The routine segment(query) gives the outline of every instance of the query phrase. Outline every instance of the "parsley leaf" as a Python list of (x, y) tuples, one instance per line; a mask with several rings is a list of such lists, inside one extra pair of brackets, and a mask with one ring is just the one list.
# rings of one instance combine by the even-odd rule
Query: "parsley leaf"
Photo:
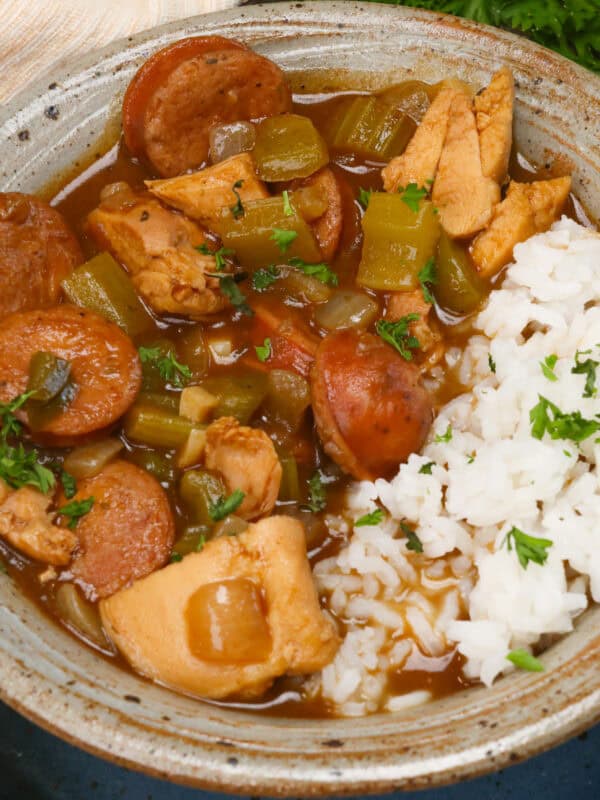
[(276, 243), (281, 253), (286, 253), (289, 248), (299, 234), (294, 230), (287, 230), (273, 227), (270, 239)]
[(552, 541), (548, 539), (533, 537), (513, 526), (504, 539), (507, 545), (509, 551), (513, 551), (513, 544), (520, 564), (525, 570), (530, 561), (540, 565), (544, 565), (548, 556), (547, 549), (553, 545)]
[(289, 194), (287, 190), (282, 193), (284, 216), (293, 216), (294, 210), (290, 203)]
[(261, 291), (267, 288), (275, 282), (281, 275), (280, 269), (273, 265), (269, 265), (268, 267), (255, 271), (252, 276), (252, 286), (254, 290)]
[(241, 188), (244, 182), (242, 178), (234, 183), (232, 187), (232, 191), (236, 197), (237, 201), (235, 205), (230, 208), (231, 212), (233, 216), (236, 220), (244, 216), (245, 211), (242, 203), (241, 198), (237, 189)]
[(203, 254), (208, 255), (212, 255), (215, 257), (216, 267), (217, 271), (222, 271), (227, 265), (225, 258), (228, 256), (234, 256), (235, 252), (233, 249), (222, 247), (215, 251), (210, 250), (210, 248), (204, 243), (194, 248)]
[(237, 283), (247, 277), (247, 273), (238, 273), (235, 275), (230, 274), (214, 276), (219, 278), (220, 284), (220, 290), (223, 295), (228, 298), (232, 306), (247, 316), (253, 316), (254, 313), (246, 301), (246, 296), (239, 288)]
[(294, 257), (289, 259), (289, 264), (294, 267), (300, 270), (306, 275), (314, 277), (322, 283), (326, 285), (337, 286), (339, 281), (336, 273), (331, 270), (327, 264), (323, 263), (318, 263), (314, 264), (308, 263), (299, 258)]
[(435, 462), (429, 462), (427, 463), (422, 465), (419, 470), (419, 474), (424, 474), (431, 475), (432, 473), (432, 467), (435, 466)]
[(316, 471), (308, 482), (309, 488), (309, 500), (307, 505), (310, 511), (314, 513), (322, 511), (327, 506), (327, 501), (326, 490), (323, 484), (321, 472)]
[(521, 669), (532, 672), (541, 672), (545, 669), (543, 664), (533, 655), (524, 649), (517, 649), (510, 652), (505, 658)]
[(203, 550), (207, 540), (205, 535), (204, 534), (200, 534), (195, 549), (196, 552), (200, 552)]
[(434, 443), (446, 443), (451, 441), (453, 437), (453, 433), (452, 428), (450, 424), (448, 424), (447, 428), (444, 434), (439, 434), (434, 437)]
[(183, 559), (183, 555), (177, 551), (173, 551), (170, 556), (170, 563), (177, 563), (182, 561)]
[(404, 203), (415, 213), (419, 212), (420, 201), (428, 196), (428, 190), (422, 186), (420, 189), (416, 183), (410, 183), (405, 187), (399, 187), (397, 191), (401, 194), (401, 197)]
[(94, 497), (90, 497), (83, 500), (75, 500), (61, 507), (57, 511), (58, 514), (69, 519), (67, 524), (69, 529), (75, 529), (80, 518), (88, 513), (91, 509), (94, 503)]
[(434, 299), (429, 288), (437, 283), (437, 270), (435, 261), (432, 257), (426, 263), (422, 269), (418, 272), (418, 278), (422, 291), (425, 302), (433, 305)]
[(555, 405), (542, 395), (538, 395), (540, 401), (530, 410), (531, 434), (534, 438), (542, 439), (546, 431), (553, 440), (570, 440), (577, 443), (583, 441), (596, 433), (600, 430), (600, 422), (583, 418), (579, 411), (564, 413)]
[(1, 437), (4, 442), (11, 436), (18, 436), (21, 432), (22, 428), (21, 424), (14, 414), (15, 411), (22, 407), (34, 392), (32, 391), (23, 393), (7, 403), (0, 403), (0, 415)]
[(542, 372), (547, 379), (555, 383), (558, 379), (554, 372), (554, 368), (557, 362), (558, 358), (556, 355), (553, 354), (546, 357), (540, 364)]
[(190, 368), (188, 366), (177, 361), (173, 352), (170, 349), (165, 355), (160, 347), (149, 347), (139, 346), (138, 351), (142, 363), (147, 363), (156, 367), (160, 376), (166, 383), (170, 383), (180, 388), (191, 379), (192, 375)]
[(475, 457), (475, 453), (473, 452), (467, 456), (467, 464), (471, 464), (474, 463)]
[(580, 356), (589, 354), (592, 351), (577, 351), (575, 355), (575, 365), (571, 370), (571, 374), (582, 374), (586, 375), (586, 380), (582, 397), (587, 398), (592, 398), (596, 396), (597, 390), (595, 386), (596, 380), (596, 369), (600, 364), (598, 361), (588, 358), (582, 361), (580, 360)]
[(378, 508), (373, 511), (362, 516), (354, 522), (354, 526), (358, 527), (374, 525), (378, 525), (383, 519), (383, 510)]
[(71, 499), (77, 492), (76, 478), (62, 468), (60, 475), (60, 479), (66, 499)]
[(491, 354), (488, 354), (488, 364), (491, 372), (495, 374), (496, 372), (496, 363), (492, 357)]
[(258, 360), (263, 363), (267, 361), (271, 354), (271, 338), (265, 338), (263, 344), (255, 346), (255, 350)]
[(38, 462), (38, 454), (36, 450), (26, 451), (22, 444), (12, 447), (5, 444), (0, 448), (0, 477), (12, 488), (19, 489), (26, 485), (33, 486), (45, 494), (55, 487), (56, 480), (52, 471)]
[(216, 503), (211, 503), (209, 507), (209, 517), (215, 522), (220, 521), (237, 510), (242, 503), (245, 497), (245, 493), (239, 489), (237, 489), (226, 498), (222, 497), (219, 498)]
[(381, 318), (376, 324), (376, 332), (384, 341), (394, 347), (405, 360), (410, 361), (413, 359), (413, 355), (412, 350), (420, 348), (419, 340), (409, 332), (409, 325), (420, 318), (419, 314), (412, 313), (403, 317), (395, 323)]
[(358, 199), (361, 206), (366, 210), (368, 207), (370, 199), (372, 192), (371, 190), (367, 190), (361, 187), (359, 189)]
[(401, 521), (400, 526), (407, 539), (406, 549), (418, 553), (423, 553), (423, 545), (420, 539), (414, 530), (412, 530), (409, 526), (402, 522)]

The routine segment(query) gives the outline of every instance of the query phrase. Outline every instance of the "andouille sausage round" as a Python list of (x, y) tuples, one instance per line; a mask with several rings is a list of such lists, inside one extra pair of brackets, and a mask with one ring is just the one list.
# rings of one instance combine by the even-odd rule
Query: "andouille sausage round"
[(255, 53), (241, 43), (218, 36), (187, 38), (159, 51), (142, 66), (128, 87), (123, 103), (123, 128), (126, 145), (135, 156), (147, 159), (162, 177), (171, 177), (200, 166), (208, 160), (209, 132), (213, 126), (243, 120), (255, 120), (291, 110), (291, 95), (282, 71), (271, 61)]
[(319, 346), (311, 373), (311, 386), (314, 417), (326, 453), (347, 472), (359, 480), (372, 480), (378, 477), (390, 477), (412, 452), (418, 451), (424, 443), (433, 418), (432, 402), (428, 393), (421, 384), (418, 367), (404, 360), (390, 347), (373, 334), (343, 331), (326, 337)]
[(84, 261), (79, 244), (60, 213), (38, 198), (20, 193), (0, 193), (0, 317), (19, 311), (50, 306), (58, 301), (61, 291), (60, 283), (77, 266)]
[(175, 526), (167, 495), (158, 482), (146, 471), (126, 461), (116, 460), (106, 466), (98, 475), (78, 482), (77, 492), (70, 502), (94, 497), (94, 502), (90, 511), (79, 519), (75, 531), (80, 541), (69, 571), (85, 591), (94, 598), (105, 598), (161, 567), (168, 561), (175, 537)]
[[(27, 386), (31, 357), (37, 352), (48, 352), (70, 362), (72, 378), (77, 389), (74, 398), (61, 413), (54, 417), (41, 429), (40, 433), (72, 439), (110, 426), (126, 412), (135, 399), (141, 384), (141, 365), (137, 351), (128, 336), (117, 326), (96, 313), (65, 303), (50, 309), (23, 312), (10, 315), (0, 322), (0, 402), (7, 402), (24, 392)], [(21, 410), (19, 414), (27, 422), (27, 411)]]

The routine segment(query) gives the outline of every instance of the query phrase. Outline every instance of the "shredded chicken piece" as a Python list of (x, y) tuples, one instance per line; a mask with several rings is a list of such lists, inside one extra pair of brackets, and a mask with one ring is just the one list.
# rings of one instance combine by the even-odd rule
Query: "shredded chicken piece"
[(571, 188), (571, 180), (569, 176), (526, 184), (511, 182), (505, 199), (495, 207), (493, 217), (489, 227), (477, 236), (471, 247), (471, 256), (478, 271), (486, 277), (491, 277), (511, 260), (515, 245), (525, 240), (536, 233), (544, 232), (558, 219)]
[(24, 487), (17, 490), (11, 489), (1, 482), (0, 499), (0, 535), (26, 556), (45, 563), (58, 566), (68, 564), (78, 541), (76, 534), (66, 528), (59, 527), (53, 523), (54, 514), (47, 511), (53, 499), (31, 487)]
[(150, 191), (165, 203), (184, 212), (189, 217), (207, 225), (219, 219), (223, 208), (229, 208), (235, 205), (238, 199), (234, 191), (234, 187), (242, 202), (266, 198), (270, 195), (265, 185), (257, 176), (252, 156), (248, 153), (241, 153), (197, 172), (163, 180), (146, 181), (145, 184)]
[(451, 107), (456, 97), (462, 93), (452, 86), (441, 90), (431, 104), (403, 154), (392, 159), (382, 171), (384, 189), (389, 192), (393, 192), (412, 183), (416, 183), (419, 187), (426, 186), (435, 178), (447, 130)]
[(482, 171), (484, 176), (492, 178), (499, 183), (503, 182), (507, 173), (512, 141), (513, 108), (515, 92), (513, 75), (509, 67), (503, 67), (493, 77), (488, 87), (475, 97), (474, 103), (480, 144)]
[(465, 94), (457, 93), (452, 102), (451, 111), (445, 140), (439, 162), (431, 199), (439, 210), (441, 224), (449, 235), (454, 238), (465, 238), (473, 235), (485, 227), (491, 219), (494, 205), (500, 200), (500, 190), (497, 183), (483, 174), (478, 133), (471, 100)]
[(204, 234), (197, 225), (177, 213), (163, 208), (157, 200), (133, 192), (127, 184), (116, 184), (104, 191), (101, 204), (87, 217), (87, 229), (98, 242), (109, 250), (127, 269), (137, 290), (156, 313), (186, 316), (195, 319), (220, 311), (228, 303), (219, 290), (219, 280), (206, 274), (216, 271), (214, 256), (201, 254), (196, 248), (205, 243)]
[(231, 417), (222, 417), (208, 427), (206, 433), (205, 463), (207, 468), (217, 470), (224, 478), (228, 491), (232, 492), (238, 489), (244, 492), (245, 498), (236, 513), (246, 519), (252, 519), (268, 514), (273, 510), (279, 492), (282, 470), (278, 457), (272, 442), (264, 431), (240, 425), (238, 421)]

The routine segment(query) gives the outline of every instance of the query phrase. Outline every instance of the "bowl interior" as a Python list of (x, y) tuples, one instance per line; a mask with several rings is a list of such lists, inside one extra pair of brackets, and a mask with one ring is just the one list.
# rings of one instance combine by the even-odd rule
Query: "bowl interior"
[[(522, 759), (572, 734), (600, 718), (600, 679), (595, 665), (600, 651), (600, 609), (587, 612), (578, 622), (576, 631), (551, 648), (544, 675), (517, 674), (498, 682), (492, 690), (471, 689), (424, 708), (354, 720), (294, 720), (266, 718), (187, 699), (117, 669), (53, 625), (15, 587), (9, 578), (0, 574), (0, 697), (45, 727), (87, 749), (131, 767), (182, 782), (250, 794), (325, 795), (430, 786), (473, 775)], [(453, 75), (480, 86), (504, 62), (513, 69), (517, 83), (516, 140), (523, 155), (538, 163), (570, 162), (574, 170), (576, 192), (594, 217), (600, 219), (600, 79), (545, 50), (515, 36), (456, 19), (407, 9), (348, 2), (312, 2), (249, 7), (195, 18), (133, 37), (70, 64), (58, 64), (44, 80), (15, 98), (0, 115), (1, 190), (49, 193), (57, 177), (97, 161), (116, 136), (121, 96), (136, 69), (155, 49), (186, 35), (212, 33), (242, 39), (283, 66), (298, 92), (342, 88), (377, 88), (414, 77), (432, 82)]]

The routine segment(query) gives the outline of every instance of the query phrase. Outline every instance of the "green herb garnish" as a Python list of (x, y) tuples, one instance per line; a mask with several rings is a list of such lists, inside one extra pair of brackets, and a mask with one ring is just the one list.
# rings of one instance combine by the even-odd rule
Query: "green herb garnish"
[(320, 472), (316, 471), (308, 482), (309, 488), (309, 500), (307, 505), (310, 511), (314, 513), (320, 512), (326, 507), (327, 501), (326, 490), (322, 480), (322, 476)]
[(432, 473), (432, 467), (436, 465), (435, 464), (434, 462), (428, 462), (420, 467), (419, 472), (419, 474), (424, 474), (431, 475)]
[(492, 358), (491, 354), (488, 354), (488, 364), (491, 372), (495, 374), (496, 372), (496, 363), (494, 359)]
[(294, 210), (290, 203), (289, 194), (287, 190), (282, 193), (284, 216), (293, 216)]
[(55, 487), (56, 479), (52, 471), (38, 462), (38, 453), (34, 450), (26, 451), (22, 444), (18, 444), (15, 448), (4, 443), (0, 449), (0, 477), (11, 487), (17, 489), (27, 485), (31, 486), (46, 494)]
[(419, 212), (420, 201), (428, 196), (428, 189), (421, 187), (419, 188), (416, 183), (410, 183), (405, 187), (399, 187), (397, 191), (401, 194), (401, 198), (406, 205), (415, 213)]
[(558, 379), (554, 372), (554, 368), (557, 362), (558, 358), (556, 355), (553, 354), (546, 357), (540, 364), (542, 372), (547, 379), (555, 383)]
[(534, 438), (542, 439), (546, 431), (553, 440), (570, 440), (576, 443), (583, 441), (596, 433), (600, 430), (600, 421), (583, 418), (579, 411), (564, 413), (545, 397), (538, 395), (540, 401), (530, 410), (531, 434)]
[(212, 503), (209, 508), (209, 517), (215, 522), (220, 521), (237, 510), (242, 503), (245, 497), (245, 493), (237, 488), (236, 490), (226, 498), (221, 496), (216, 503)]
[(507, 545), (508, 550), (512, 551), (514, 546), (519, 562), (524, 569), (526, 569), (530, 561), (540, 565), (544, 565), (548, 556), (547, 550), (553, 545), (552, 541), (548, 539), (533, 537), (513, 526), (504, 539)]
[(276, 243), (281, 253), (285, 254), (298, 235), (298, 233), (294, 230), (287, 230), (273, 227), (270, 239)]
[(68, 519), (67, 525), (69, 529), (75, 529), (81, 517), (89, 513), (94, 503), (94, 497), (90, 497), (83, 500), (75, 500), (59, 508), (57, 512), (60, 515)]
[(180, 388), (191, 379), (192, 375), (190, 368), (186, 365), (178, 362), (173, 352), (170, 350), (165, 354), (160, 347), (146, 347), (142, 346), (138, 348), (140, 360), (145, 363), (155, 366), (161, 378), (166, 382)]
[(372, 192), (371, 190), (367, 190), (361, 187), (360, 186), (358, 196), (358, 200), (361, 206), (366, 210), (368, 207), (370, 199)]
[(295, 268), (301, 270), (304, 274), (315, 278), (325, 285), (338, 286), (338, 276), (331, 270), (327, 264), (323, 263), (318, 263), (314, 264), (308, 263), (299, 258), (294, 257), (289, 259), (289, 264)]
[(232, 191), (236, 197), (237, 201), (230, 209), (233, 216), (236, 220), (244, 216), (244, 209), (239, 192), (236, 190), (242, 187), (244, 181), (241, 179), (234, 183), (232, 187)]
[(69, 473), (63, 469), (62, 469), (60, 473), (60, 479), (66, 499), (70, 499), (76, 494), (77, 490), (76, 479)]
[(376, 325), (376, 332), (384, 341), (394, 347), (405, 360), (410, 361), (414, 358), (412, 350), (418, 349), (420, 346), (419, 340), (409, 332), (409, 325), (420, 318), (420, 314), (412, 313), (403, 317), (395, 323), (381, 318)]
[(196, 552), (200, 552), (203, 550), (207, 540), (205, 535), (204, 534), (200, 534), (195, 549)]
[(24, 405), (34, 392), (33, 391), (23, 393), (7, 403), (0, 403), (0, 416), (1, 438), (4, 443), (11, 436), (18, 436), (22, 430), (22, 426), (20, 422), (13, 413)]
[(407, 524), (401, 522), (400, 525), (402, 531), (407, 538), (406, 549), (418, 553), (423, 553), (423, 545), (420, 539), (414, 530), (410, 528)]
[(585, 398), (592, 398), (596, 396), (597, 390), (595, 385), (596, 381), (596, 369), (600, 364), (598, 361), (588, 358), (584, 360), (580, 360), (581, 356), (589, 354), (592, 351), (588, 350), (586, 351), (577, 351), (575, 355), (575, 365), (571, 370), (571, 374), (584, 374), (586, 377), (584, 389), (582, 396)]
[(269, 265), (268, 267), (259, 269), (252, 274), (252, 285), (254, 290), (261, 291), (267, 288), (275, 282), (281, 275), (280, 269), (273, 265)]
[(362, 516), (354, 522), (354, 526), (358, 527), (374, 525), (378, 525), (383, 519), (383, 510), (378, 508), (373, 511)]
[(434, 303), (434, 299), (429, 288), (437, 283), (437, 270), (435, 261), (432, 257), (426, 263), (422, 269), (418, 272), (418, 278), (422, 291), (425, 302), (432, 304)]
[(227, 266), (226, 257), (235, 255), (235, 251), (233, 249), (222, 247), (215, 251), (213, 251), (204, 243), (194, 248), (203, 254), (207, 255), (211, 255), (215, 257), (215, 264), (217, 271), (222, 271)]
[(177, 551), (173, 551), (170, 556), (170, 563), (177, 563), (182, 561), (183, 559), (183, 555)]
[(543, 664), (529, 652), (523, 649), (517, 649), (510, 652), (505, 658), (521, 669), (532, 672), (541, 672), (545, 669)]
[(271, 338), (265, 338), (263, 344), (255, 346), (255, 350), (258, 360), (263, 363), (267, 361), (271, 354)]
[(221, 293), (230, 300), (231, 305), (242, 313), (247, 316), (253, 316), (254, 312), (246, 302), (246, 295), (238, 288), (238, 283), (246, 279), (247, 273), (242, 273), (219, 275), (213, 277), (218, 277)]
[(448, 424), (447, 428), (444, 434), (439, 434), (434, 437), (434, 443), (447, 443), (451, 441), (453, 437), (453, 433), (452, 428), (450, 424)]

